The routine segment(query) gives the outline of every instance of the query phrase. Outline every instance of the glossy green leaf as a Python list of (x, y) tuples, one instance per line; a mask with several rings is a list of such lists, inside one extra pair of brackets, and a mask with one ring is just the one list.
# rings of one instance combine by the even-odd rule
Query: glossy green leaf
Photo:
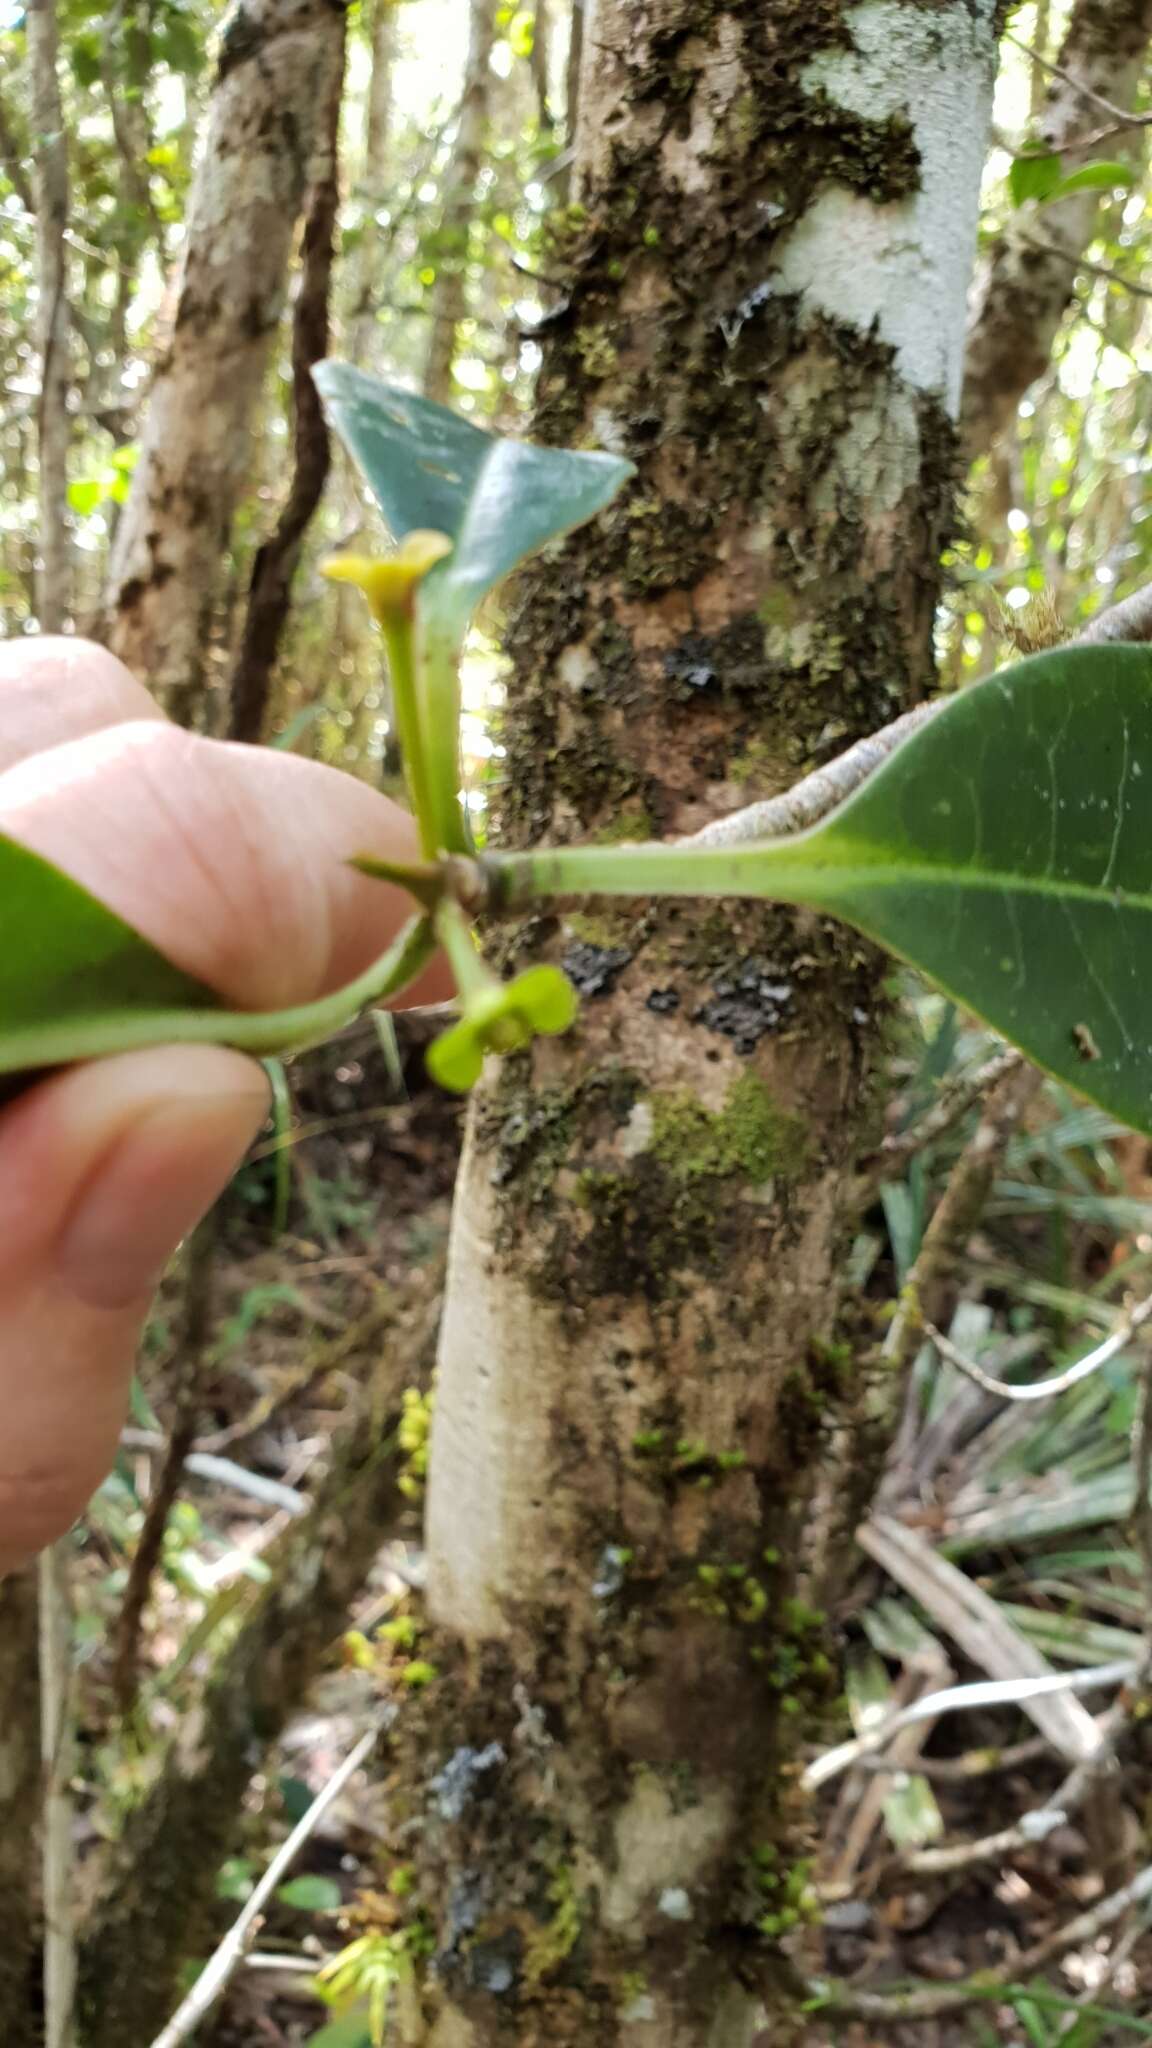
[(419, 615), (459, 639), (481, 599), (531, 552), (580, 525), (605, 507), (634, 470), (630, 463), (607, 453), (561, 450), (490, 436), (445, 407), (382, 382), (346, 364), (330, 361), (317, 366), (315, 378), (333, 425), (361, 468), (395, 540), (416, 528), (445, 533), (454, 543), (452, 555), (430, 572), (420, 590)]
[(962, 692), (910, 738), (850, 799), (814, 829), (793, 838), (727, 847), (576, 848), (507, 858), (513, 887), (544, 893), (747, 895), (793, 902), (840, 916), (918, 967), (1048, 1070), (1129, 1124), (1152, 1133), (1152, 651), (1138, 646), (1069, 648), (1035, 657)]
[(1135, 174), (1132, 166), (1115, 161), (1099, 161), (1082, 165), (1065, 177), (1060, 178), (1050, 189), (1038, 195), (1045, 203), (1056, 201), (1083, 191), (1128, 189), (1134, 184)]
[(0, 1074), (20, 1073), (143, 1046), (175, 1042), (216, 1042), (263, 1054), (300, 1048), (328, 1036), (364, 1008), (405, 986), (428, 960), (435, 944), (429, 921), (415, 918), (389, 950), (352, 984), (312, 1003), (268, 1014), (226, 1011), (213, 992), (175, 967), (132, 928), (56, 867), (8, 838), (0, 837)]
[(1029, 200), (1045, 200), (1061, 181), (1061, 157), (1056, 153), (1019, 156), (1015, 158), (1010, 168), (1008, 179), (1010, 195), (1014, 204), (1018, 206)]
[(106, 1011), (111, 997), (124, 1015), (177, 1008), (203, 1010), (219, 1006), (211, 992), (175, 968), (118, 917), (52, 865), (10, 839), (0, 838), (0, 1029), (5, 1037), (34, 1033), (39, 1027), (83, 1027)]

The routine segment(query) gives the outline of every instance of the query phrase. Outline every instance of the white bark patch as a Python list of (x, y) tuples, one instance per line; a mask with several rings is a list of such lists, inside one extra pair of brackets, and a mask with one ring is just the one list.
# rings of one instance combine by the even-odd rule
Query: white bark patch
[(602, 1896), (602, 1923), (615, 1933), (641, 1935), (654, 1906), (674, 1893), (682, 1893), (690, 1905), (692, 1888), (727, 1841), (732, 1823), (732, 1798), (727, 1788), (716, 1786), (700, 1801), (678, 1812), (666, 1787), (651, 1771), (640, 1772), (627, 1804), (617, 1817), (615, 1832), (616, 1868), (607, 1879)]
[(880, 204), (836, 184), (823, 192), (778, 249), (776, 289), (801, 294), (807, 305), (868, 333), (874, 329), (895, 348), (899, 372), (912, 387), (942, 399), (953, 416), (958, 412), (963, 362), (964, 311), (976, 234), (979, 192), (990, 116), (993, 0), (935, 10), (901, 0), (866, 0), (847, 17), (855, 48), (819, 55), (805, 69), (802, 82), (812, 92), (821, 90), (846, 111), (877, 121), (902, 115), (911, 120), (921, 160), (919, 189), (903, 202)]
[(545, 1358), (563, 1356), (562, 1341), (539, 1312), (527, 1288), (509, 1276), (496, 1282), (490, 1270), (496, 1210), (491, 1185), (476, 1165), (472, 1135), (465, 1142), (453, 1214), (429, 1474), (426, 1526), (429, 1560), (429, 1604), (433, 1613), (474, 1639), (505, 1633), (504, 1600), (520, 1591), (526, 1598), (535, 1588), (544, 1513), (541, 1491), (549, 1464)]

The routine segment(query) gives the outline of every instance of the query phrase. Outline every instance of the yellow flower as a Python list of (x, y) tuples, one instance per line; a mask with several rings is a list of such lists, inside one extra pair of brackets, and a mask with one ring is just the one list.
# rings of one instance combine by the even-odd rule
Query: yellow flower
[(416, 528), (403, 538), (395, 555), (386, 559), (357, 555), (337, 555), (320, 564), (322, 573), (331, 580), (355, 584), (363, 591), (377, 621), (383, 626), (411, 615), (415, 589), (432, 567), (452, 551), (453, 543), (446, 534)]

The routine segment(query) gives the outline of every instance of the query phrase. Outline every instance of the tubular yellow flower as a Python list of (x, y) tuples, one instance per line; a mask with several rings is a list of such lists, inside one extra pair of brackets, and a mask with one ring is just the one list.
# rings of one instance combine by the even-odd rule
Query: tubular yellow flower
[(453, 543), (446, 534), (416, 528), (403, 538), (395, 555), (386, 559), (350, 554), (333, 556), (321, 564), (321, 572), (330, 580), (352, 583), (362, 590), (378, 623), (385, 628), (411, 616), (415, 592), (419, 584), (435, 564), (452, 552)]

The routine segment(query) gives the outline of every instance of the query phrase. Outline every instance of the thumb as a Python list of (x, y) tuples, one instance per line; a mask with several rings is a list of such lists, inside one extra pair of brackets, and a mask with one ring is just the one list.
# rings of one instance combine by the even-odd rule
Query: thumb
[(66, 1530), (114, 1458), (137, 1341), (156, 1279), (171, 1253), (224, 1187), (267, 1112), (268, 1091), (260, 1067), (231, 1051), (214, 1047), (184, 1047), (126, 1054), (67, 1071), (35, 1085), (0, 1117), (0, 1569), (7, 1569)]

